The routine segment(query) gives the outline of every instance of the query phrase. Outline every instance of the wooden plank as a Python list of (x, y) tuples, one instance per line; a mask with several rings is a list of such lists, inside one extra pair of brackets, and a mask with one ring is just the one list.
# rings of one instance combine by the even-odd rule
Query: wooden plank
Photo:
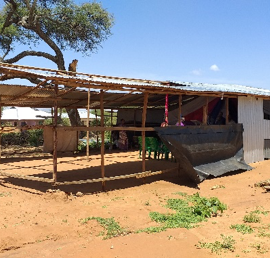
[[(137, 179), (142, 178), (158, 175), (160, 174), (172, 172), (177, 170), (177, 167), (173, 167), (175, 168), (172, 168), (164, 170), (160, 170), (152, 172), (153, 171), (148, 171), (130, 174), (116, 176), (110, 177), (99, 178), (82, 180), (75, 181), (71, 181), (57, 182), (56, 186), (57, 185), (70, 185), (75, 184), (80, 185), (78, 184), (95, 183), (105, 181), (110, 181), (122, 179), (126, 179), (136, 177)], [(1, 170), (0, 173), (1, 175)]]

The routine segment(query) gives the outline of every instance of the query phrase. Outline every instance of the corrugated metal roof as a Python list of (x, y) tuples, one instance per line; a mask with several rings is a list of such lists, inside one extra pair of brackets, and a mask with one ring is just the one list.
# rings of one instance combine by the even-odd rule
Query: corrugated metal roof
[[(142, 108), (144, 99), (142, 92), (149, 92), (148, 102), (148, 106), (158, 108), (164, 106), (165, 100), (165, 94), (169, 94), (170, 101), (170, 105), (178, 105), (178, 95), (183, 93), (183, 102), (194, 96), (236, 97), (238, 95), (262, 97), (270, 100), (270, 90), (262, 89), (240, 85), (221, 84), (196, 83), (173, 81), (157, 81), (140, 79), (124, 78), (89, 74), (77, 73), (72, 76), (68, 72), (42, 68), (13, 65), (0, 63), (0, 76), (14, 76), (31, 77), (43, 82), (39, 87), (35, 85), (29, 86), (25, 86), (2, 84), (0, 86), (1, 101), (3, 106), (53, 107), (56, 99), (59, 107), (80, 108), (85, 108), (87, 105), (87, 92), (86, 88), (91, 88), (91, 93), (90, 108), (99, 108), (100, 104), (100, 89), (104, 90), (104, 108), (110, 109), (127, 108), (125, 107), (136, 108)], [(53, 90), (56, 83), (59, 87), (58, 94)]]
[(269, 96), (270, 96), (270, 90), (252, 87), (248, 86), (233, 84), (218, 84), (200, 83), (182, 82), (176, 81), (178, 82), (170, 82), (175, 85), (175, 88), (180, 89), (191, 91), (202, 92), (210, 92), (231, 93), (237, 93), (254, 95)]

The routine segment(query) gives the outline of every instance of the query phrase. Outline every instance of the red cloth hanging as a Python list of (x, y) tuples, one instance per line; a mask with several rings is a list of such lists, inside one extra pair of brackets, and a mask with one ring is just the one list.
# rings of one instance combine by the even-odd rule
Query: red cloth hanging
[(168, 94), (166, 94), (165, 101), (165, 121), (167, 125), (169, 123), (168, 118)]

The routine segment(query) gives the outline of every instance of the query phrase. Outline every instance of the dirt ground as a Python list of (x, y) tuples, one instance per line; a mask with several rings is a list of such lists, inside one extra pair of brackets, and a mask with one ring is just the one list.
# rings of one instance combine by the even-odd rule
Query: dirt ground
[[(166, 257), (202, 257), (269, 257), (270, 249), (270, 214), (266, 214), (270, 209), (270, 194), (261, 188), (254, 187), (254, 183), (270, 178), (270, 160), (252, 164), (253, 170), (205, 180), (198, 187), (184, 176), (179, 176), (176, 170), (168, 173), (146, 178), (145, 180), (133, 178), (106, 182), (106, 192), (101, 192), (101, 183), (81, 184), (54, 188), (50, 184), (0, 176), (0, 258), (42, 257), (85, 258), (83, 257), (106, 258), (153, 257), (157, 258)], [(229, 207), (221, 216), (213, 217), (191, 229), (180, 228), (167, 230), (160, 233), (137, 233), (138, 230), (159, 225), (150, 219), (149, 212), (154, 211), (165, 213), (173, 212), (165, 206), (167, 198), (178, 198), (176, 194), (180, 192), (190, 195), (198, 192), (203, 197), (217, 197)], [(82, 156), (59, 157), (58, 170), (58, 181), (80, 180), (100, 177), (100, 156), (92, 152), (90, 161), (85, 160)], [(50, 155), (38, 154), (22, 158), (2, 158), (0, 166), (1, 171), (17, 174), (52, 178), (52, 160)], [(142, 164), (137, 151), (123, 153), (117, 152), (106, 154), (105, 163), (105, 172), (106, 176), (129, 174), (141, 171)], [(117, 223), (129, 233), (105, 240), (101, 234), (104, 230), (96, 220), (90, 220), (86, 223), (81, 223), (82, 219), (93, 217), (114, 218)], [(197, 248), (199, 241), (208, 243), (222, 240), (221, 235), (232, 236), (236, 243), (234, 252), (223, 252), (219, 255), (212, 253), (210, 249)], [(250, 234), (243, 234), (229, 227), (234, 224), (243, 224), (244, 216), (255, 210), (265, 211), (259, 215), (262, 222), (249, 224), (255, 231)], [(146, 169), (154, 171), (177, 167), (175, 162), (149, 159), (146, 163)]]

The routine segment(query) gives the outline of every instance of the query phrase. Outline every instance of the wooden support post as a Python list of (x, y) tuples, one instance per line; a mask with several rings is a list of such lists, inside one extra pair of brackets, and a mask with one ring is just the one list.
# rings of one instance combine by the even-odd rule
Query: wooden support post
[(225, 124), (227, 125), (229, 122), (229, 98), (226, 98), (225, 101), (225, 110), (226, 108), (225, 121), (226, 121)]
[[(95, 115), (96, 121), (96, 125), (98, 125), (97, 111), (95, 108)], [(97, 147), (98, 145), (99, 139), (98, 134), (96, 131), (96, 137)]]
[[(101, 133), (101, 175), (103, 179), (105, 176), (105, 169), (104, 165), (105, 165), (104, 159), (105, 149), (105, 133), (103, 130)], [(104, 93), (102, 89), (100, 92), (100, 103), (101, 121), (101, 127), (104, 127), (104, 110), (103, 97)], [(102, 181), (102, 190), (105, 191), (105, 181)]]
[[(0, 134), (0, 162), (1, 160), (2, 146), (2, 134)], [(0, 128), (1, 126), (2, 112), (2, 106), (0, 103)], [(1, 101), (1, 96), (0, 99)]]
[[(145, 131), (142, 131), (142, 172), (146, 171), (145, 159), (146, 155), (145, 152), (146, 148), (145, 143)], [(148, 100), (148, 93), (146, 93), (148, 92), (144, 93), (144, 103), (142, 117), (142, 127), (145, 127), (146, 121), (147, 108)]]
[[(113, 144), (112, 131), (110, 133), (110, 150), (114, 149), (113, 148)], [(111, 109), (110, 124), (111, 128), (113, 125), (113, 110)]]
[[(53, 182), (56, 183), (57, 181), (57, 122), (58, 108), (58, 104), (56, 99), (54, 102), (54, 112), (53, 129), (54, 134), (53, 137), (54, 148), (53, 151)], [(56, 83), (55, 88), (55, 95), (57, 98), (58, 90), (58, 86)]]
[[(89, 111), (90, 107), (90, 87), (88, 90), (88, 97), (87, 112), (87, 127), (89, 127), (89, 123), (90, 109)], [(87, 157), (88, 162), (89, 160), (89, 131), (87, 131), (87, 143), (86, 147)]]
[(182, 95), (179, 95), (179, 105), (178, 116), (178, 120), (179, 126), (181, 124), (181, 120), (182, 110)]
[(203, 107), (203, 124), (206, 125), (207, 125), (208, 115), (208, 97), (206, 97), (206, 103)]

